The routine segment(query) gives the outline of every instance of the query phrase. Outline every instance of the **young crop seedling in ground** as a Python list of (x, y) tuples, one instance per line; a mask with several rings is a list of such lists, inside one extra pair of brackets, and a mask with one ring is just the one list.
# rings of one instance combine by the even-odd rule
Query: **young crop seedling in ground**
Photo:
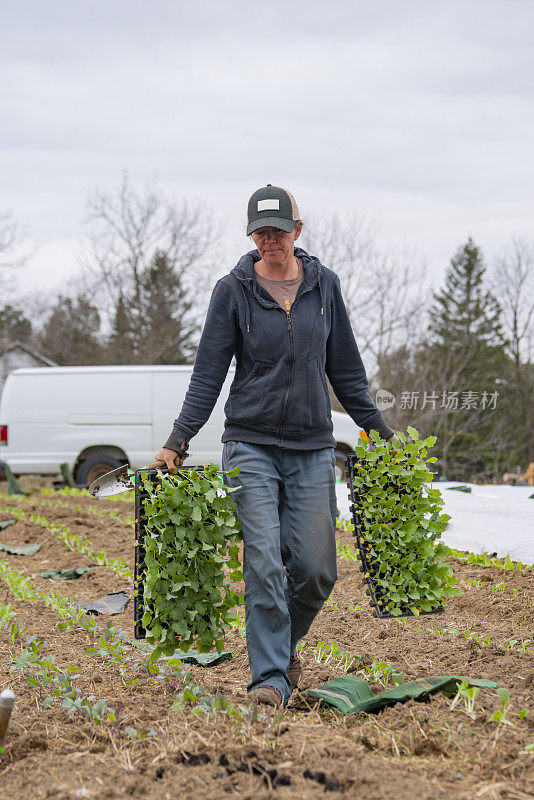
[(62, 541), (69, 550), (79, 552), (86, 555), (100, 565), (110, 567), (115, 573), (129, 581), (133, 581), (133, 573), (124, 558), (111, 558), (104, 552), (95, 552), (90, 542), (79, 535), (74, 533), (66, 526), (54, 520), (50, 521), (41, 514), (32, 514), (28, 516), (24, 510), (13, 507), (0, 507), (0, 511), (11, 513), (21, 519), (27, 519), (48, 530), (55, 536)]
[(534, 565), (528, 565), (518, 561), (513, 561), (507, 553), (503, 561), (491, 556), (486, 551), (480, 554), (461, 551), (454, 548), (446, 547), (445, 555), (455, 558), (467, 564), (487, 567), (491, 567), (507, 571), (511, 571), (528, 572), (534, 570)]
[(468, 715), (473, 719), (475, 719), (474, 707), (478, 696), (481, 690), (480, 687), (471, 686), (468, 682), (464, 680), (461, 683), (458, 689), (456, 696), (454, 697), (450, 706), (451, 710), (455, 708), (461, 700), (464, 702), (465, 710)]
[[(500, 700), (500, 709), (494, 712), (490, 719), (490, 721), (496, 722), (511, 727), (515, 727), (516, 723), (508, 718), (507, 708), (510, 698), (510, 693), (508, 689), (504, 688), (500, 688), (496, 690)], [(522, 708), (517, 715), (519, 720), (522, 721), (528, 714), (528, 709)]]
[(329, 608), (333, 610), (338, 610), (338, 606), (336, 602), (332, 599), (332, 593), (331, 593), (325, 602), (324, 605)]
[(490, 591), (499, 592), (510, 592), (517, 597), (521, 593), (527, 594), (527, 598), (531, 599), (532, 595), (528, 594), (528, 589), (520, 587), (511, 587), (508, 582), (502, 582), (495, 585), (492, 585), (487, 582), (476, 579), (462, 578), (460, 582), (461, 584), (469, 587), (473, 587), (478, 590), (487, 587)]
[(381, 684), (387, 690), (390, 677), (394, 685), (402, 684), (404, 680), (404, 673), (398, 671), (395, 666), (388, 664), (379, 658), (372, 661), (371, 665), (365, 665), (363, 669), (359, 670), (357, 674), (360, 674), (367, 679)]
[[(61, 496), (75, 496), (94, 497), (87, 489), (83, 489), (72, 487), (65, 487), (61, 489), (41, 488), (40, 494), (44, 495)], [(133, 491), (125, 491), (113, 497), (113, 502), (121, 502), (133, 504), (134, 499), (134, 495)]]
[(365, 607), (359, 604), (354, 604), (350, 603), (347, 610), (350, 613), (362, 612), (365, 611)]
[(194, 683), (191, 673), (187, 673), (187, 679), (184, 683), (184, 687), (177, 695), (172, 707), (173, 711), (180, 713), (188, 709), (198, 716), (205, 716), (210, 719), (225, 717), (233, 724), (241, 737), (250, 736), (253, 728), (258, 722), (262, 722), (262, 735), (266, 744), (274, 745), (281, 731), (280, 727), (285, 718), (284, 711), (274, 709), (270, 711), (266, 708), (260, 712), (255, 702), (247, 705), (230, 703), (224, 694), (218, 693), (214, 694), (208, 691), (203, 687)]
[(343, 673), (348, 672), (356, 661), (360, 661), (360, 656), (341, 649), (336, 642), (328, 644), (323, 641), (319, 641), (315, 647), (308, 645), (306, 640), (301, 640), (297, 645), (296, 650), (296, 654), (300, 656), (310, 655), (316, 663), (327, 665), (340, 670)]
[[(127, 716), (121, 717), (114, 709), (109, 706), (105, 698), (98, 699), (93, 695), (85, 695), (73, 682), (81, 675), (81, 669), (69, 665), (62, 671), (55, 665), (55, 656), (44, 654), (47, 644), (43, 637), (28, 637), (26, 645), (18, 657), (13, 654), (9, 669), (10, 676), (19, 671), (23, 673), (27, 686), (39, 690), (40, 694), (45, 688), (50, 694), (44, 698), (42, 705), (46, 709), (51, 708), (57, 700), (61, 701), (61, 708), (67, 711), (68, 716), (77, 713), (91, 723), (98, 725), (109, 722), (120, 737), (125, 733), (128, 738), (138, 742), (149, 736), (155, 736), (155, 731), (126, 726)], [(10, 624), (16, 629), (17, 625), (16, 621)]]
[[(147, 641), (158, 644), (154, 657), (163, 652), (170, 655), (177, 649), (188, 650), (196, 639), (196, 648), (201, 652), (208, 652), (215, 646), (219, 653), (223, 650), (223, 635), (237, 615), (231, 609), (243, 602), (243, 596), (233, 591), (224, 579), (227, 572), (232, 582), (242, 580), (238, 543), (241, 538), (240, 526), (234, 513), (235, 504), (230, 495), (231, 489), (221, 484), (219, 469), (214, 465), (202, 468), (192, 468), (177, 475), (160, 475), (160, 481), (151, 481), (147, 473), (141, 473), (141, 486), (146, 495), (142, 501), (141, 519), (145, 532), (143, 543), (145, 552), (142, 624), (146, 630)], [(233, 477), (239, 473), (237, 469), (226, 473)]]
[(125, 517), (119, 511), (93, 506), (74, 504), (60, 500), (53, 500), (49, 501), (41, 499), (40, 504), (51, 506), (56, 506), (61, 508), (75, 510), (84, 513), (89, 513), (98, 516), (105, 517), (129, 526), (134, 526), (134, 521), (133, 517)]
[(448, 549), (438, 540), (451, 517), (440, 513), (444, 502), (438, 489), (427, 489), (434, 475), (427, 466), (437, 459), (427, 457), (427, 449), (435, 444), (436, 436), (419, 441), (419, 432), (408, 426), (409, 441), (402, 431), (398, 434), (403, 444), (396, 449), (391, 443), (383, 441), (375, 430), (370, 433), (375, 448), (371, 449), (363, 442), (357, 445), (354, 482), (359, 533), (367, 570), (364, 577), (369, 578), (381, 612), (400, 617), (407, 610), (416, 615), (423, 611), (430, 612), (439, 608), (447, 597), (463, 594), (455, 587), (456, 579), (450, 567), (441, 558), (448, 554)]
[(336, 521), (336, 529), (343, 530), (351, 533), (354, 529), (353, 523), (350, 520), (338, 517)]
[[(76, 608), (73, 602), (54, 594), (35, 590), (29, 579), (0, 561), (0, 579), (4, 581), (16, 598), (33, 603), (43, 602), (57, 612), (64, 622), (58, 623), (58, 630), (76, 633), (82, 630), (89, 636), (90, 645), (85, 649), (85, 653), (92, 657), (100, 657), (104, 664), (117, 666), (124, 685), (134, 688), (141, 682), (134, 674), (141, 674), (149, 681), (165, 681), (175, 688), (184, 685), (184, 674), (182, 670), (182, 662), (178, 659), (163, 659), (153, 662), (153, 649), (145, 642), (133, 642), (124, 631), (116, 629), (110, 620), (103, 624)], [(13, 654), (15, 645), (21, 645), (23, 631), (11, 606), (0, 606), (0, 631), (10, 639)], [(25, 663), (39, 663), (40, 640), (34, 637), (28, 650), (17, 663), (17, 667), (23, 667)], [(47, 666), (52, 670), (53, 656)]]
[(357, 561), (358, 557), (357, 553), (352, 550), (350, 546), (346, 544), (341, 544), (340, 542), (336, 542), (336, 552), (338, 557), (345, 560), (353, 561)]

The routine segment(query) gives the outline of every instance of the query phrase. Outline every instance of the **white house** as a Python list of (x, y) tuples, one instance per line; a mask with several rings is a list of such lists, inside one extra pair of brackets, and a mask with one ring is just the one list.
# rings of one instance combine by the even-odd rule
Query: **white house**
[(0, 395), (1, 395), (4, 383), (9, 373), (16, 369), (26, 367), (35, 367), (58, 366), (55, 362), (47, 358), (19, 341), (15, 341), (0, 350)]

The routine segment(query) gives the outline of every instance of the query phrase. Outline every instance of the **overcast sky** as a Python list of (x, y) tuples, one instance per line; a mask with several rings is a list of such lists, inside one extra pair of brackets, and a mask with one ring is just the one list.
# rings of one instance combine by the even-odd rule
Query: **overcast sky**
[(126, 169), (135, 188), (155, 178), (178, 199), (189, 197), (207, 202), (224, 222), (228, 240), (221, 256), (231, 269), (234, 256), (251, 248), (243, 233), (246, 202), (252, 190), (268, 182), (288, 187), (296, 197), (302, 216), (348, 211), (376, 221), (382, 246), (415, 251), (439, 282), (456, 247), (471, 234), (489, 258), (514, 234), (534, 238), (534, 165), (533, 150), (534, 2), (530, 0), (450, 0), (446, 3), (390, 0), (331, 2), (208, 0), (198, 2), (115, 0), (24, 2), (3, 4), (0, 32), (0, 213), (12, 212), (38, 248), (25, 274), (25, 287), (55, 286), (77, 271), (79, 244), (87, 230), (84, 223), (87, 192), (96, 188), (114, 191)]

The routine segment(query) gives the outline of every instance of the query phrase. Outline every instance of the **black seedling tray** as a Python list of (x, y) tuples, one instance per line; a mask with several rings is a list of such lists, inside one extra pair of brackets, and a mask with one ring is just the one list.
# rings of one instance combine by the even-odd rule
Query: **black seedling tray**
[[(373, 608), (373, 616), (380, 618), (394, 618), (391, 613), (383, 611), (377, 602), (379, 598), (375, 583), (371, 575), (371, 570), (365, 554), (364, 543), (361, 532), (362, 525), (359, 510), (360, 499), (358, 493), (353, 484), (355, 473), (355, 465), (359, 462), (356, 454), (349, 454), (346, 459), (346, 468), (347, 482), (351, 504), (350, 508), (352, 515), (357, 554), (360, 561), (360, 569), (362, 573), (362, 578), (370, 604)], [(420, 611), (420, 615), (436, 614), (444, 612), (444, 606), (440, 605), (431, 611)], [(401, 616), (415, 616), (410, 609), (401, 606)], [(366, 574), (370, 576), (365, 578)]]
[[(135, 473), (135, 550), (134, 573), (134, 639), (146, 639), (146, 631), (142, 624), (142, 617), (145, 611), (144, 602), (144, 587), (145, 555), (144, 543), (146, 518), (143, 511), (143, 501), (149, 494), (141, 487), (141, 474), (146, 474), (153, 483), (157, 484), (161, 482), (161, 477), (170, 474), (168, 468), (139, 469)], [(193, 466), (182, 467), (178, 468), (178, 475), (185, 475)]]

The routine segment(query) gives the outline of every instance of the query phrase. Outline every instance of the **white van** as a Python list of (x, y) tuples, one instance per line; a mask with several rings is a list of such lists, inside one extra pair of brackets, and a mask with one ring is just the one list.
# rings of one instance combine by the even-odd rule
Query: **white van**
[[(182, 405), (192, 372), (192, 366), (82, 366), (67, 367), (24, 368), (13, 371), (6, 380), (0, 403), (0, 461), (6, 462), (15, 474), (57, 474), (62, 463), (68, 463), (77, 484), (87, 485), (101, 475), (125, 463), (134, 468), (145, 466), (166, 441)], [(221, 437), (224, 429), (224, 407), (235, 370), (231, 367), (211, 417), (190, 443), (188, 464), (221, 463), (222, 449)], [(346, 413), (332, 412), (336, 442), (337, 478), (344, 479), (344, 456), (353, 451), (361, 430)]]

